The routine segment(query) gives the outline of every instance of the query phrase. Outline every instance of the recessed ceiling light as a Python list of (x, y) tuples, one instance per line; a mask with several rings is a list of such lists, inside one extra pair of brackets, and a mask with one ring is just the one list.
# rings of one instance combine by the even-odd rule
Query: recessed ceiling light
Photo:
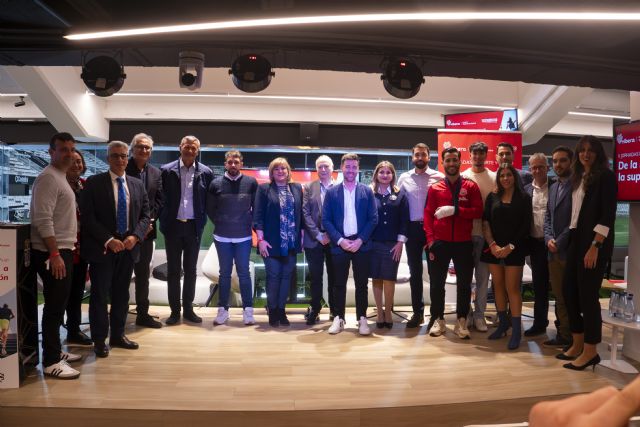
[(630, 116), (613, 115), (605, 114), (592, 113), (580, 112), (568, 112), (569, 115), (580, 116), (591, 117), (616, 119), (629, 120), (631, 119)]
[(466, 21), (585, 21), (593, 22), (612, 21), (640, 21), (640, 13), (628, 12), (609, 13), (597, 12), (420, 12), (416, 13), (394, 13), (316, 16), (289, 17), (245, 20), (210, 22), (206, 23), (137, 28), (89, 33), (72, 34), (63, 37), (70, 40), (84, 40), (179, 32), (249, 28), (322, 24), (357, 23), (417, 21), (433, 22)]

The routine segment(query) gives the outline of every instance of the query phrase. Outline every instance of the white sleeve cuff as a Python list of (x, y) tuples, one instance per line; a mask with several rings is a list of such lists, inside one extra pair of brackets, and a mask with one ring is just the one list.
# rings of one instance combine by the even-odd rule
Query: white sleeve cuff
[(599, 224), (594, 227), (593, 231), (604, 236), (605, 238), (608, 236), (610, 229), (609, 227)]
[(109, 238), (106, 242), (105, 241), (104, 248), (107, 249), (109, 243), (113, 240), (114, 240), (114, 237)]
[(340, 238), (337, 242), (337, 244), (339, 247), (341, 243), (344, 239), (344, 238)]
[(405, 243), (408, 239), (407, 237), (401, 234), (398, 234), (397, 239), (398, 243), (399, 242)]
[(316, 240), (321, 241), (323, 239), (324, 235), (324, 233), (320, 232), (316, 235)]

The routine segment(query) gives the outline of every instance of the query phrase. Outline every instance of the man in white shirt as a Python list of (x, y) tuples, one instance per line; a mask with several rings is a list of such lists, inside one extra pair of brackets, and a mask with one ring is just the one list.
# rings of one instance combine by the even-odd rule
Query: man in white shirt
[[(471, 293), (475, 295), (473, 311), (468, 317), (477, 331), (484, 332), (488, 331), (485, 316), (487, 301), (489, 274), (488, 265), (480, 260), (481, 255), (484, 248), (485, 240), (482, 231), (482, 219), (476, 219), (473, 223), (472, 238), (473, 246), (474, 268), (475, 283)], [(462, 176), (475, 182), (479, 187), (481, 194), (483, 206), (489, 193), (493, 191), (495, 187), (496, 174), (485, 167), (488, 150), (488, 146), (483, 142), (479, 141), (474, 143), (469, 147), (469, 151), (472, 167), (463, 172)]]
[(331, 241), (334, 281), (334, 320), (328, 332), (335, 335), (344, 329), (346, 289), (350, 266), (353, 267), (356, 297), (356, 313), (360, 335), (369, 335), (371, 331), (367, 323), (366, 313), (368, 304), (369, 252), (372, 246), (370, 237), (378, 221), (378, 217), (374, 194), (370, 187), (357, 182), (359, 167), (359, 156), (354, 153), (347, 153), (342, 157), (341, 164), (344, 179), (342, 185), (335, 185), (326, 190), (322, 214), (322, 224)]
[(412, 148), (412, 160), (414, 169), (401, 174), (398, 180), (398, 187), (405, 190), (408, 199), (410, 214), (410, 222), (408, 230), (408, 239), (405, 245), (407, 252), (407, 260), (410, 272), (410, 284), (413, 315), (406, 325), (407, 328), (415, 328), (422, 324), (424, 319), (423, 280), (423, 256), (425, 252), (426, 238), (423, 226), (423, 219), (427, 196), (430, 186), (444, 179), (444, 174), (428, 167), (430, 156), (428, 145), (421, 142)]
[(35, 180), (32, 190), (32, 197), (30, 206), (32, 257), (33, 268), (40, 276), (43, 282), (44, 306), (42, 316), (42, 327), (43, 371), (45, 375), (62, 379), (79, 378), (80, 372), (70, 367), (67, 362), (81, 361), (81, 356), (61, 351), (61, 346), (59, 329), (62, 324), (72, 282), (73, 262), (73, 251), (77, 236), (76, 202), (75, 195), (66, 179), (66, 172), (71, 166), (75, 149), (75, 139), (68, 133), (58, 133), (51, 138), (49, 146), (50, 163)]
[(548, 252), (544, 237), (544, 223), (547, 206), (550, 181), (547, 176), (548, 170), (548, 164), (546, 156), (542, 153), (535, 153), (529, 157), (529, 164), (533, 177), (533, 181), (525, 186), (525, 191), (532, 197), (533, 221), (531, 225), (530, 256), (534, 294), (534, 321), (532, 326), (524, 332), (525, 336), (530, 337), (545, 334), (548, 325), (549, 293), (549, 283)]

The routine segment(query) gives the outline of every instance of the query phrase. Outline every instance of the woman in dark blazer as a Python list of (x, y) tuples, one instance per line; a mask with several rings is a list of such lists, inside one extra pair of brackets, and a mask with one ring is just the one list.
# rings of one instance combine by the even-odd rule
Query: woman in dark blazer
[(296, 256), (301, 250), (302, 208), (302, 188), (300, 184), (291, 182), (291, 169), (286, 159), (282, 158), (275, 158), (268, 167), (270, 182), (261, 184), (257, 191), (253, 217), (254, 227), (258, 240), (258, 252), (264, 259), (266, 274), (266, 283), (269, 324), (273, 326), (288, 326), (290, 323), (286, 315), (285, 308), (290, 286), (291, 276), (296, 266)]
[[(481, 261), (488, 263), (495, 295), (495, 300), (499, 323), (498, 328), (487, 338), (498, 339), (506, 336), (509, 326), (513, 328), (507, 349), (514, 350), (519, 347), (521, 340), (521, 322), (522, 300), (520, 290), (532, 219), (532, 198), (520, 187), (517, 170), (509, 164), (503, 163), (496, 172), (496, 191), (488, 195), (485, 204), (483, 220), (483, 231), (485, 238), (485, 249), (481, 257)], [(511, 313), (511, 326), (508, 322), (507, 303)]]
[[(370, 273), (372, 280), (374, 297), (377, 309), (377, 320), (376, 324), (378, 328), (392, 328), (393, 324), (392, 314), (397, 273), (404, 243), (407, 239), (409, 219), (409, 210), (408, 203), (405, 193), (396, 187), (396, 172), (393, 164), (387, 161), (382, 161), (375, 168), (371, 186), (375, 196), (378, 218), (378, 223), (371, 236), (373, 243)], [(383, 308), (383, 292), (384, 294), (384, 311)]]
[(563, 286), (563, 293), (569, 317), (569, 323), (573, 339), (571, 347), (556, 356), (560, 359), (574, 361), (563, 366), (568, 369), (582, 370), (590, 366), (594, 367), (601, 361), (596, 348), (601, 341), (602, 322), (599, 299), (599, 291), (608, 261), (612, 254), (614, 242), (614, 227), (617, 203), (617, 186), (614, 173), (609, 169), (609, 162), (601, 142), (593, 136), (584, 136), (578, 141), (572, 166), (572, 210), (568, 253)]

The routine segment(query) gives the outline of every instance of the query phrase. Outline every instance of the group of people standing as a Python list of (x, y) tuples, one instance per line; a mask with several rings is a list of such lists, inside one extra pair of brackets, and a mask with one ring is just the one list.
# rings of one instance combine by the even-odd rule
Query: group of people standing
[[(549, 280), (556, 298), (557, 336), (544, 344), (565, 349), (557, 357), (572, 361), (564, 367), (582, 369), (600, 362), (594, 347), (601, 339), (598, 291), (613, 244), (616, 185), (601, 143), (593, 137), (582, 137), (574, 151), (562, 146), (553, 151), (554, 181), (547, 177), (547, 160), (543, 154), (535, 154), (529, 159), (531, 173), (513, 168), (513, 146), (504, 142), (497, 147), (497, 172), (485, 168), (488, 146), (480, 141), (468, 147), (472, 167), (461, 173), (462, 152), (450, 146), (439, 154), (444, 174), (429, 168), (429, 147), (421, 143), (412, 148), (413, 169), (397, 177), (393, 164), (385, 160), (376, 165), (370, 187), (358, 182), (360, 158), (351, 152), (341, 158), (342, 183), (333, 181), (333, 161), (324, 154), (315, 161), (318, 179), (304, 186), (292, 181), (292, 169), (285, 158), (277, 157), (268, 165), (269, 181), (259, 185), (255, 178), (242, 173), (243, 155), (235, 149), (225, 153), (225, 174), (214, 178), (211, 169), (197, 161), (201, 142), (191, 135), (181, 139), (179, 159), (158, 169), (149, 163), (154, 141), (149, 135), (137, 134), (129, 145), (113, 140), (106, 149), (109, 171), (82, 180), (86, 164), (71, 135), (61, 132), (50, 140), (51, 162), (35, 181), (31, 206), (33, 263), (43, 281), (45, 302), (42, 321), (44, 374), (60, 378), (77, 378), (81, 373), (68, 365), (82, 357), (62, 351), (59, 330), (67, 311), (67, 343), (92, 345), (97, 357), (107, 357), (111, 347), (138, 348), (125, 334), (131, 276), (135, 272), (137, 326), (159, 328), (163, 325), (149, 315), (149, 267), (158, 223), (166, 241), (168, 297), (171, 313), (164, 324), (175, 325), (183, 318), (192, 323), (203, 322), (193, 309), (199, 244), (208, 217), (214, 224), (213, 237), (220, 265), (218, 310), (213, 324), (220, 325), (229, 321), (229, 297), (234, 264), (239, 281), (245, 326), (254, 324), (253, 293), (249, 265), (254, 230), (257, 238), (257, 253), (265, 259), (268, 324), (274, 327), (290, 325), (285, 308), (299, 251), (305, 251), (311, 278), (311, 301), (305, 317), (307, 325), (317, 324), (322, 306), (323, 276), (326, 265), (331, 325), (327, 333), (337, 334), (344, 330), (347, 282), (352, 269), (359, 335), (372, 334), (367, 319), (369, 278), (377, 309), (376, 328), (392, 328), (395, 284), (403, 247), (407, 250), (413, 314), (405, 326), (413, 329), (424, 323), (423, 262), (425, 255), (430, 277), (430, 336), (445, 334), (445, 284), (451, 260), (456, 271), (457, 315), (454, 332), (461, 340), (470, 338), (469, 326), (487, 333), (486, 312), (489, 277), (491, 273), (499, 323), (489, 339), (501, 339), (511, 330), (508, 349), (517, 349), (521, 340), (521, 279), (526, 256), (530, 255), (536, 299), (534, 324), (523, 335), (534, 336), (546, 332)], [(88, 269), (92, 285), (89, 311), (91, 338), (80, 330), (81, 302)]]

